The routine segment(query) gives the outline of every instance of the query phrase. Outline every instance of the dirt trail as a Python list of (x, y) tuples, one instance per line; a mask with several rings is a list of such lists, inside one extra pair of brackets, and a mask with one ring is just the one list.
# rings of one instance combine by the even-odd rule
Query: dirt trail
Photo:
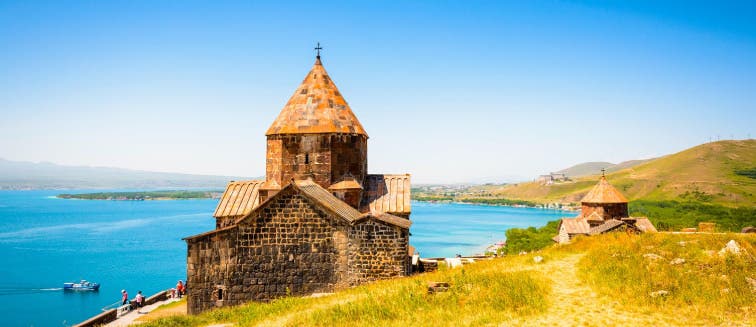
[[(634, 310), (630, 310), (618, 302), (608, 297), (598, 295), (586, 284), (577, 277), (577, 264), (585, 254), (575, 254), (564, 257), (546, 261), (542, 264), (513, 267), (513, 270), (530, 270), (539, 271), (552, 280), (552, 292), (550, 296), (550, 305), (546, 312), (532, 316), (516, 318), (509, 321), (502, 322), (501, 326), (656, 326), (680, 325), (673, 317), (653, 312), (638, 312)], [(356, 300), (353, 298), (345, 299), (340, 297), (336, 297), (332, 300), (310, 308), (304, 311), (288, 314), (258, 323), (257, 326), (283, 326), (292, 318), (297, 315)]]
[(546, 312), (533, 316), (517, 318), (511, 321), (505, 322), (501, 325), (534, 326), (661, 326), (678, 325), (673, 317), (652, 312), (639, 312), (627, 307), (608, 297), (596, 294), (588, 285), (579, 279), (576, 273), (578, 269), (577, 264), (585, 254), (574, 254), (564, 257), (546, 261), (540, 265), (530, 266), (523, 270), (537, 270), (552, 280), (552, 292), (550, 296), (550, 304)]
[[(537, 271), (551, 280), (552, 291), (549, 296), (549, 305), (545, 312), (523, 317), (515, 317), (510, 320), (502, 321), (500, 326), (683, 326), (686, 319), (680, 319), (674, 314), (624, 305), (609, 296), (601, 295), (594, 292), (589, 285), (579, 279), (577, 275), (579, 261), (583, 258), (584, 254), (569, 254), (547, 259), (542, 264), (529, 264), (512, 266), (506, 270), (517, 271)], [(301, 315), (357, 300), (360, 296), (354, 295), (346, 296), (331, 296), (321, 303), (306, 309), (270, 318), (254, 325), (259, 326), (284, 326), (294, 318)], [(174, 314), (186, 308), (182, 306), (169, 311), (164, 314)], [(743, 323), (729, 322), (724, 325), (744, 325)], [(212, 326), (235, 326), (231, 323)]]

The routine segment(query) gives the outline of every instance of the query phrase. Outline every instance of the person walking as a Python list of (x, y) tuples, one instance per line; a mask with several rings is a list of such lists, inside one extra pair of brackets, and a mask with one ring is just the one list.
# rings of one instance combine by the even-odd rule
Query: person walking
[(135, 298), (135, 300), (137, 308), (137, 313), (140, 313), (140, 309), (143, 307), (144, 303), (144, 297), (141, 290), (139, 290)]
[(183, 293), (184, 289), (183, 282), (180, 280), (179, 280), (176, 286), (177, 294), (178, 298), (182, 298)]
[(122, 305), (126, 305), (128, 302), (128, 294), (125, 289), (121, 291), (122, 295)]

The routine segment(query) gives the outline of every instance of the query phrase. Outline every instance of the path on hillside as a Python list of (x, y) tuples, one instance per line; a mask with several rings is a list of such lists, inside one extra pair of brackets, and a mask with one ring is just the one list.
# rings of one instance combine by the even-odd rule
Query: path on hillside
[[(549, 305), (545, 312), (522, 317), (516, 317), (501, 322), (500, 326), (681, 326), (686, 319), (681, 319), (677, 316), (668, 312), (664, 313), (647, 308), (641, 308), (630, 305), (624, 305), (609, 296), (598, 294), (577, 276), (578, 264), (585, 254), (575, 254), (557, 255), (553, 257), (548, 257), (541, 264), (532, 264), (516, 265), (508, 267), (507, 271), (530, 271), (537, 272), (550, 280), (552, 289), (548, 297)], [(295, 311), (272, 317), (254, 324), (256, 326), (282, 326), (292, 322), (296, 317), (319, 310), (324, 310), (339, 305), (360, 299), (359, 295), (340, 296), (338, 294), (330, 295), (323, 302), (303, 310)], [(211, 325), (213, 327), (226, 327), (235, 326), (234, 322)], [(729, 322), (724, 325), (744, 325), (733, 322)]]
[[(579, 279), (576, 273), (578, 269), (577, 264), (585, 254), (572, 254), (564, 257), (547, 260), (542, 264), (535, 265), (513, 266), (512, 271), (530, 270), (537, 271), (552, 280), (552, 292), (549, 297), (549, 306), (546, 312), (502, 322), (502, 326), (627, 326), (680, 325), (672, 317), (656, 313), (641, 313), (634, 310), (630, 310), (618, 302), (610, 298), (596, 294), (590, 287)], [(334, 296), (332, 300), (303, 310), (275, 317), (259, 322), (255, 326), (284, 326), (293, 318), (300, 315), (353, 301), (355, 297), (346, 298)]]
[(532, 316), (521, 317), (501, 323), (503, 325), (536, 326), (659, 326), (678, 325), (674, 318), (662, 314), (645, 312), (638, 312), (632, 308), (628, 308), (611, 298), (599, 295), (592, 290), (589, 285), (579, 279), (577, 275), (577, 264), (584, 255), (581, 253), (546, 261), (542, 264), (529, 266), (517, 270), (530, 270), (539, 271), (552, 280), (552, 292), (549, 297), (549, 306), (546, 312)]

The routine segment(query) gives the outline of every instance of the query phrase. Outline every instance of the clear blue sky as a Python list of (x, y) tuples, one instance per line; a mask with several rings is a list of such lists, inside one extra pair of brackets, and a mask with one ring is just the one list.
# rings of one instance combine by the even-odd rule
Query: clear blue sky
[(563, 1), (434, 1), (406, 3), (377, 1), (371, 3), (315, 1), (294, 2), (154, 1), (5, 1), (0, 2), (0, 158), (192, 173), (258, 176), (264, 174), (265, 131), (313, 64), (315, 42), (321, 41), (325, 66), (370, 135), (369, 170), (374, 173), (413, 173), (414, 182), (500, 181), (512, 177), (526, 178), (586, 161), (619, 161), (664, 155), (713, 139), (756, 137), (756, 2)]

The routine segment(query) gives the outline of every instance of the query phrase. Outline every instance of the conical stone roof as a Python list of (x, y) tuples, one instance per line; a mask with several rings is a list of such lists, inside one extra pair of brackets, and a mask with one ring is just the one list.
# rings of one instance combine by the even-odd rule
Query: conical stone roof
[(628, 201), (621, 193), (606, 180), (605, 176), (602, 176), (599, 182), (585, 195), (581, 201), (583, 203), (627, 203)]
[(266, 132), (266, 136), (285, 134), (343, 133), (348, 134), (359, 134), (367, 136), (366, 132), (333, 82), (324, 68), (318, 57), (314, 65), (301, 84), (296, 90), (282, 110), (277, 118)]

